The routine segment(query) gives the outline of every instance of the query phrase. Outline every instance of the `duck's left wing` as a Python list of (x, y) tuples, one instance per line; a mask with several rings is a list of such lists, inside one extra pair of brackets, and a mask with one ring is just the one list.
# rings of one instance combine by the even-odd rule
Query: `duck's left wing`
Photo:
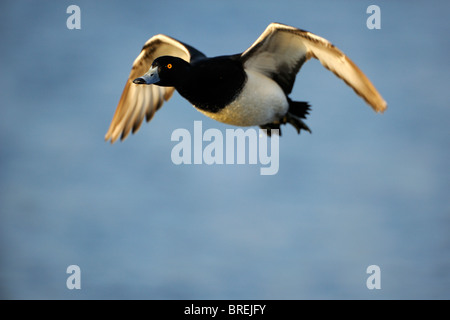
[(287, 94), (291, 92), (294, 84), (295, 78), (303, 63), (312, 57), (318, 59), (324, 67), (328, 69), (344, 81), (377, 112), (382, 112), (387, 108), (387, 104), (371, 82), (357, 66), (342, 52), (327, 40), (312, 33), (289, 26), (277, 23), (271, 23), (256, 41), (241, 56), (241, 60), (244, 64), (244, 67), (255, 70), (275, 80)]
[(141, 85), (132, 83), (134, 79), (143, 75), (150, 67), (152, 63), (157, 57), (165, 55), (175, 56), (190, 62), (205, 58), (204, 54), (190, 46), (165, 35), (159, 34), (151, 38), (146, 42), (137, 58), (134, 62), (109, 128), (105, 136), (106, 141), (111, 140), (112, 144), (120, 137), (121, 141), (127, 137), (130, 132), (136, 132), (140, 127), (144, 119), (149, 122), (154, 114), (162, 105), (166, 101), (170, 99), (175, 89), (172, 87), (162, 87), (155, 85)]

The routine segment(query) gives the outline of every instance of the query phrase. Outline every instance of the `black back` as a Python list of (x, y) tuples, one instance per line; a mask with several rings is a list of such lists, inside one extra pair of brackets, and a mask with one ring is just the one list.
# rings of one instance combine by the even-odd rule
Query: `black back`
[(197, 60), (192, 63), (188, 73), (180, 83), (176, 87), (179, 93), (191, 103), (198, 108), (210, 112), (218, 112), (234, 100), (238, 96), (245, 84), (247, 78), (242, 64), (236, 56), (221, 56), (217, 57)]

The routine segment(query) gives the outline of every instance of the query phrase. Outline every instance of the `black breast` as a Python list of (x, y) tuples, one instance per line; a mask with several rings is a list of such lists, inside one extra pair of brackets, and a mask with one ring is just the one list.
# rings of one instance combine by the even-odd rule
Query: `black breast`
[(180, 94), (196, 107), (203, 110), (211, 112), (217, 112), (232, 102), (238, 96), (245, 84), (246, 80), (246, 75), (242, 63), (237, 59), (235, 59), (232, 55), (201, 60), (191, 65), (191, 67), (187, 75), (183, 80), (176, 88)]

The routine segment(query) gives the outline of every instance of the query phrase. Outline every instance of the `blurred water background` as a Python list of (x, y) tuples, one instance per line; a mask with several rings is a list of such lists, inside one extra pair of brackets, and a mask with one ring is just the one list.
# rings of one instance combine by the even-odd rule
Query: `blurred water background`
[[(449, 1), (440, 1), (206, 1), (19, 1), (0, 2), (0, 109), (0, 298), (5, 299), (450, 299), (449, 102)], [(171, 133), (178, 128), (192, 130), (194, 120), (203, 120), (203, 128), (231, 128), (201, 115), (177, 94), (139, 132), (122, 143), (108, 144), (103, 140), (133, 61), (147, 38), (162, 32), (192, 45), (209, 56), (238, 53), (249, 47), (273, 20), (308, 30), (329, 39), (360, 66), (390, 105), (385, 114), (377, 116), (353, 91), (314, 60), (303, 66), (291, 96), (295, 100), (309, 101), (313, 107), (307, 123), (314, 133), (298, 135), (292, 127), (285, 127), (280, 142), (280, 170), (275, 176), (260, 176), (259, 165), (173, 165)], [(81, 290), (66, 289), (66, 268), (74, 263), (81, 268)], [(73, 3), (81, 8), (81, 30), (68, 30), (66, 8)], [(373, 3), (381, 8), (381, 30), (368, 30), (366, 8)], [(367, 290), (367, 266), (378, 265), (381, 270), (381, 290)]]

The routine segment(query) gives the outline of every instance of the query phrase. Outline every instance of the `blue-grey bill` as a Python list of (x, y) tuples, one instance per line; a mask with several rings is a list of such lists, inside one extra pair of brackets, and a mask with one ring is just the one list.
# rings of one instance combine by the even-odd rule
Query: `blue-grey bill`
[(152, 66), (147, 73), (146, 73), (142, 76), (133, 80), (133, 83), (138, 84), (148, 84), (146, 85), (154, 84), (160, 81), (160, 80), (158, 72), (157, 67), (152, 68)]

